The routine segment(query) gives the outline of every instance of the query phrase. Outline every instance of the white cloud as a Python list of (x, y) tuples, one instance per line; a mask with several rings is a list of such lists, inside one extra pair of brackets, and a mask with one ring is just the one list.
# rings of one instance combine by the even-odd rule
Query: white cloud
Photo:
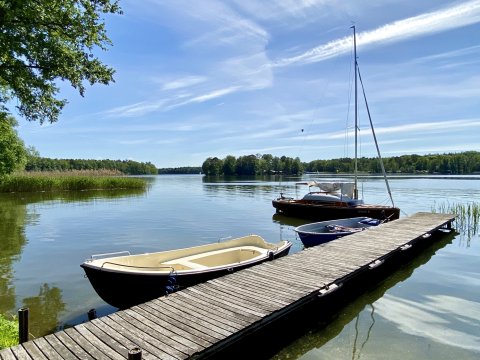
[(204, 76), (189, 76), (185, 77), (174, 80), (164, 83), (162, 90), (175, 90), (193, 86), (206, 81), (208, 79)]
[[(438, 132), (449, 132), (453, 130), (458, 130), (458, 131), (467, 129), (480, 127), (480, 119), (462, 119), (458, 120), (454, 120), (437, 122), (432, 122), (414, 123), (388, 127), (375, 127), (375, 134), (388, 134), (411, 133), (416, 134), (428, 131), (429, 133)], [(323, 139), (341, 139), (345, 138), (345, 132), (332, 132), (334, 133), (321, 134), (316, 136), (312, 135), (308, 137), (310, 140)], [(351, 132), (348, 136), (352, 136)], [(371, 136), (369, 132), (368, 136)]]
[[(423, 36), (473, 24), (480, 22), (480, 1), (474, 0), (432, 12), (397, 21), (380, 27), (374, 30), (357, 33), (357, 44), (363, 47), (406, 40), (415, 37)], [(295, 64), (303, 64), (321, 61), (350, 52), (352, 48), (352, 41), (351, 37), (344, 37), (319, 46), (299, 55), (292, 57), (280, 59), (272, 63), (272, 66), (277, 67), (287, 66)]]

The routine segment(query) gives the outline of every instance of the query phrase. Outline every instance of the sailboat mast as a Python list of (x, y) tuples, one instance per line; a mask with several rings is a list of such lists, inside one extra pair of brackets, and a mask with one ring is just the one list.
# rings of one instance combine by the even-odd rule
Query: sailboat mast
[(358, 158), (357, 150), (358, 146), (358, 102), (357, 79), (357, 63), (356, 40), (356, 31), (355, 26), (352, 26), (353, 30), (354, 50), (354, 82), (355, 92), (355, 148), (354, 171), (354, 199), (358, 199), (358, 182), (357, 178), (358, 164), (357, 158)]

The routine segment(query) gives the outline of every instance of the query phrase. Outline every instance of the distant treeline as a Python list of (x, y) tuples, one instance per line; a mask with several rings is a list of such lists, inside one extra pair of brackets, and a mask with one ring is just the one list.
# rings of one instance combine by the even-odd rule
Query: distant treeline
[[(390, 173), (408, 173), (449, 174), (470, 174), (480, 172), (480, 152), (473, 151), (463, 152), (463, 153), (427, 155), (405, 155), (394, 157), (383, 158), (385, 170)], [(316, 160), (304, 165), (304, 170), (308, 172), (333, 172), (346, 173), (354, 171), (354, 159), (348, 158), (340, 158), (342, 159), (322, 160)], [(367, 158), (363, 157), (358, 159), (358, 170), (362, 172), (371, 173), (382, 173), (378, 158)]]
[(298, 175), (303, 173), (303, 165), (298, 157), (294, 159), (284, 156), (280, 157), (275, 157), (269, 154), (263, 155), (256, 155), (240, 156), (238, 159), (230, 155), (223, 159), (219, 159), (216, 157), (206, 159), (202, 166), (202, 172), (207, 175), (247, 175), (268, 174), (279, 173), (291, 175)]
[[(305, 172), (353, 173), (354, 169), (354, 158), (343, 158), (327, 160), (315, 160), (308, 163), (302, 163), (299, 158), (275, 157), (269, 154), (263, 155), (257, 155), (240, 156), (238, 159), (230, 155), (223, 159), (215, 157), (206, 159), (202, 166), (202, 173), (209, 175), (248, 175), (271, 174), (299, 175)], [(426, 155), (405, 155), (394, 157), (383, 158), (385, 170), (390, 173), (466, 174), (480, 173), (480, 152), (469, 151), (461, 153)], [(380, 163), (377, 158), (367, 158), (363, 157), (358, 159), (358, 171), (377, 174), (382, 172)]]
[(179, 167), (177, 168), (164, 168), (158, 169), (158, 174), (199, 174), (203, 171), (201, 167)]
[(25, 169), (27, 171), (61, 171), (84, 170), (108, 170), (117, 171), (129, 175), (140, 175), (157, 174), (158, 170), (155, 165), (149, 162), (146, 163), (129, 160), (93, 160), (71, 159), (53, 159), (33, 156), (29, 156)]

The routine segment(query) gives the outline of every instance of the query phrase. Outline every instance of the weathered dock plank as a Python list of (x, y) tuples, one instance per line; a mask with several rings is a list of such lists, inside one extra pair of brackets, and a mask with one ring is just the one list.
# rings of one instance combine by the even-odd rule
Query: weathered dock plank
[[(169, 305), (166, 309), (174, 312), (176, 316), (184, 317), (189, 322), (193, 322), (213, 332), (211, 335), (217, 337), (222, 338), (244, 327), (250, 321), (239, 322), (244, 319), (235, 312), (231, 312), (208, 299), (196, 298), (194, 293), (193, 295), (185, 291), (176, 294), (181, 299), (175, 299), (175, 303)], [(161, 309), (165, 304), (162, 298), (147, 304), (155, 305)]]
[(31, 342), (26, 342), (23, 344), (22, 345), (25, 350), (32, 359), (35, 359), (46, 360), (47, 358), (40, 350), (36, 345), (35, 343), (30, 341)]
[[(56, 359), (61, 358), (60, 354), (56, 352), (54, 348), (49, 345), (46, 341), (45, 338), (38, 338), (31, 341), (37, 345), (37, 346), (45, 356), (46, 358), (51, 359)], [(24, 344), (23, 343), (24, 347), (28, 342)]]
[[(216, 341), (214, 338), (206, 336), (203, 332), (196, 331), (190, 327), (186, 327), (179, 326), (178, 322), (172, 323), (167, 322), (163, 318), (158, 316), (159, 312), (155, 312), (155, 309), (140, 306), (136, 306), (130, 309), (141, 316), (142, 321), (150, 322), (150, 321), (154, 322), (160, 331), (164, 330), (166, 336), (170, 336), (174, 339), (187, 345), (193, 349), (197, 348), (198, 346), (207, 347)], [(170, 314), (166, 315), (170, 317)]]
[(376, 265), (384, 263), (409, 246), (426, 240), (428, 235), (442, 227), (449, 226), (454, 219), (454, 215), (446, 214), (419, 213), (410, 217), (401, 219), (314, 247), (216, 279), (183, 290), (101, 318), (0, 351), (0, 360), (93, 359), (121, 360), (128, 357), (129, 350), (137, 347), (142, 348), (142, 359), (168, 359), (175, 360), (206, 357), (228, 348), (247, 335), (261, 331), (271, 322), (282, 319), (290, 313), (330, 294), (334, 284), (354, 283), (372, 269), (378, 272)]

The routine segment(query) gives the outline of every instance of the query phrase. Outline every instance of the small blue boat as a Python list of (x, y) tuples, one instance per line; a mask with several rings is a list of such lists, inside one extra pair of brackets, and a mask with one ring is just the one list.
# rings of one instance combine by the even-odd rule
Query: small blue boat
[(294, 229), (299, 235), (300, 239), (305, 247), (309, 247), (317, 245), (340, 238), (341, 237), (365, 230), (378, 225), (384, 222), (383, 220), (374, 219), (369, 217), (353, 217), (355, 218), (350, 218), (331, 220), (306, 224), (299, 226)]

